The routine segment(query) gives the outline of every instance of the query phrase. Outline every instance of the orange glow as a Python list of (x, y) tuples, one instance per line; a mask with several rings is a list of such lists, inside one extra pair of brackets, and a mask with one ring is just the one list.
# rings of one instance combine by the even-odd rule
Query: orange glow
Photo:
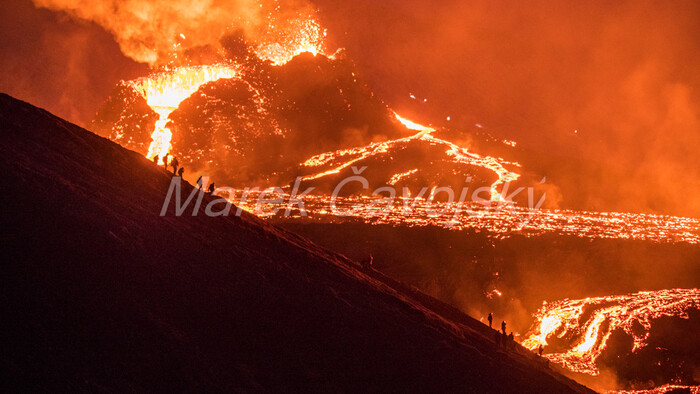
[[(451, 158), (454, 163), (484, 167), (496, 173), (498, 178), (491, 186), (491, 201), (501, 201), (501, 196), (497, 191), (498, 187), (507, 182), (517, 180), (520, 175), (506, 169), (505, 165), (519, 166), (519, 164), (508, 162), (488, 156), (481, 156), (451, 142), (434, 137), (432, 134), (436, 129), (416, 123), (394, 113), (395, 117), (409, 130), (420, 131), (416, 134), (404, 138), (371, 144), (366, 146), (329, 152), (314, 156), (302, 164), (307, 167), (318, 167), (331, 166), (332, 168), (304, 177), (304, 180), (311, 180), (338, 173), (342, 170), (361, 160), (386, 152), (399, 144), (414, 140), (421, 140), (430, 144), (445, 147), (445, 154)], [(411, 174), (395, 174), (391, 179), (390, 184), (396, 183), (399, 179)], [(409, 173), (415, 173), (417, 169)]]
[(413, 130), (425, 132), (429, 133), (435, 131), (435, 129), (430, 127), (424, 126), (414, 122), (402, 117), (396, 113), (394, 113), (396, 119), (400, 121), (405, 127), (411, 130)]
[[(170, 151), (172, 134), (167, 125), (169, 115), (178, 107), (181, 102), (198, 90), (201, 85), (224, 78), (240, 78), (243, 72), (240, 65), (227, 63), (223, 64), (168, 68), (145, 77), (128, 82), (147, 102), (148, 104), (159, 116), (152, 134), (152, 140), (147, 155), (149, 159), (157, 155), (161, 164), (164, 156)], [(267, 27), (269, 34), (261, 34), (255, 51), (257, 56), (264, 60), (269, 60), (275, 65), (283, 65), (300, 53), (310, 52), (315, 55), (324, 54), (325, 47), (324, 43), (326, 32), (311, 16), (301, 16), (297, 18), (284, 21), (283, 26), (277, 26), (271, 17)]]
[(270, 39), (265, 40), (257, 46), (255, 52), (258, 57), (264, 60), (269, 60), (275, 65), (283, 65), (299, 54), (308, 52), (314, 55), (325, 54), (325, 44), (326, 30), (321, 27), (316, 20), (310, 17), (305, 18), (296, 18), (291, 20), (285, 21), (285, 27), (281, 29), (272, 22), (268, 27), (271, 31), (276, 32), (275, 36)]
[[(551, 303), (545, 303), (535, 315), (537, 321), (536, 328), (527, 339), (523, 340), (522, 345), (532, 350), (548, 344), (547, 339), (555, 336), (559, 338), (571, 338), (573, 346), (565, 352), (545, 355), (551, 360), (562, 364), (573, 371), (595, 375), (599, 373), (595, 362), (605, 348), (610, 335), (617, 329), (621, 329), (634, 340), (633, 351), (645, 347), (652, 320), (664, 316), (677, 316), (683, 318), (688, 318), (686, 310), (700, 306), (700, 289), (673, 289), (668, 290), (641, 292), (627, 295), (590, 298), (578, 300), (564, 300)], [(593, 308), (593, 313), (589, 316), (585, 316), (583, 311), (589, 311)], [(634, 326), (643, 327), (642, 331), (633, 329)]]
[(172, 132), (166, 127), (169, 115), (178, 107), (181, 102), (197, 90), (203, 84), (225, 78), (233, 78), (238, 76), (239, 72), (234, 66), (221, 64), (217, 65), (190, 67), (180, 67), (128, 82), (147, 102), (150, 107), (158, 114), (159, 118), (156, 122), (147, 156), (150, 159), (157, 155), (159, 156), (159, 161), (162, 165), (162, 158), (170, 151)]

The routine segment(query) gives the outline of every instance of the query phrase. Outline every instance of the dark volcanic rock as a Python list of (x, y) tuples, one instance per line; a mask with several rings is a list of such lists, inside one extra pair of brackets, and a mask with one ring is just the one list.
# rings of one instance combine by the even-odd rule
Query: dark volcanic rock
[(97, 134), (110, 139), (129, 149), (133, 150), (143, 155), (147, 154), (149, 146), (152, 140), (151, 136), (155, 123), (159, 117), (150, 107), (144, 98), (126, 83), (122, 83), (117, 86), (98, 112), (91, 126)]
[(172, 206), (167, 216), (159, 215), (171, 176), (142, 156), (20, 101), (0, 94), (0, 168), (4, 174), (2, 263), (0, 270), (0, 320), (2, 327), (0, 361), (4, 388), (9, 391), (307, 391), (540, 392), (586, 392), (585, 388), (547, 369), (522, 349), (503, 354), (492, 343), (492, 332), (482, 324), (376, 272), (363, 273), (348, 259), (317, 246), (305, 239), (246, 215), (240, 217), (174, 216)]

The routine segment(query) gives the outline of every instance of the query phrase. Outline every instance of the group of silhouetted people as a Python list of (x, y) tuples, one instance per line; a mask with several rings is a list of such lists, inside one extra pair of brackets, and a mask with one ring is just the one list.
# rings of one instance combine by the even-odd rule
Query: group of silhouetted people
[[(170, 155), (171, 154), (167, 153), (163, 158), (163, 165), (165, 170), (168, 171), (168, 166), (171, 166), (173, 170), (173, 175), (178, 175), (176, 176), (182, 177), (185, 168), (180, 166), (178, 170), (179, 163), (176, 157), (174, 156), (169, 160)], [(153, 157), (153, 161), (156, 165), (158, 163), (160, 158), (158, 154)]]
[(508, 335), (505, 334), (498, 331), (495, 331), (495, 339), (496, 345), (500, 348), (508, 349), (512, 349), (515, 345), (514, 336), (512, 332)]
[[(168, 171), (168, 164), (173, 168), (173, 175), (176, 175), (182, 178), (182, 175), (185, 171), (185, 167), (180, 167), (179, 171), (177, 167), (181, 164), (177, 161), (177, 157), (173, 156), (173, 157), (169, 162), (167, 157), (170, 157), (170, 153), (166, 153), (163, 157), (163, 168), (165, 168), (165, 171)], [(160, 156), (156, 155), (153, 158), (153, 163), (157, 165), (160, 158)]]
[[(197, 180), (196, 184), (198, 189), (203, 190), (203, 178), (201, 175)], [(216, 188), (214, 182), (212, 182), (209, 186), (207, 190), (207, 192), (212, 195)]]
[[(168, 166), (172, 167), (173, 175), (183, 178), (182, 177), (185, 171), (184, 167), (180, 167), (178, 161), (176, 157), (167, 153), (163, 158), (163, 165), (165, 170), (168, 171)], [(212, 194), (216, 189), (215, 184), (212, 182), (207, 189), (207, 193)], [(201, 190), (203, 190), (202, 180), (202, 176), (200, 176), (197, 181), (197, 187)], [(152, 160), (154, 164), (158, 164), (160, 157), (159, 155), (155, 155)], [(173, 159), (169, 159), (170, 156)]]
[[(504, 319), (501, 324), (501, 331), (495, 331), (495, 341), (498, 347), (502, 347), (506, 349), (512, 348), (514, 345), (514, 336), (512, 332), (510, 334), (506, 334), (506, 329), (507, 325)], [(492, 328), (493, 322), (493, 313), (489, 313), (488, 317), (487, 319), (489, 323), (489, 327)]]
[[(507, 325), (504, 319), (501, 324), (501, 331), (495, 330), (495, 342), (498, 348), (512, 349), (515, 343), (513, 331), (509, 333), (511, 334), (506, 334), (506, 329)], [(489, 313), (487, 319), (489, 324), (489, 328), (493, 328), (493, 313)], [(537, 350), (538, 355), (542, 356), (544, 348), (541, 343)]]
[[(490, 328), (494, 328), (492, 327), (493, 321), (493, 313), (489, 313), (487, 318), (489, 325)], [(506, 331), (506, 322), (504, 319), (501, 324), (501, 329), (503, 332), (504, 335)]]

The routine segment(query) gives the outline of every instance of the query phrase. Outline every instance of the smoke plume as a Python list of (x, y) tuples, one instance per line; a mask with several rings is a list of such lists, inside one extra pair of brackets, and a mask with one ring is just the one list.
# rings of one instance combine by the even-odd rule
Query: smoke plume
[(224, 32), (234, 24), (244, 27), (257, 26), (261, 19), (260, 12), (261, 6), (257, 0), (233, 0), (219, 1), (207, 0), (194, 2), (185, 0), (157, 0), (153, 1), (133, 0), (122, 1), (116, 0), (107, 1), (95, 0), (34, 0), (35, 5), (58, 11), (64, 11), (76, 17), (94, 22), (113, 34), (123, 53), (134, 60), (152, 65), (169, 61), (172, 53), (199, 46), (216, 45)]

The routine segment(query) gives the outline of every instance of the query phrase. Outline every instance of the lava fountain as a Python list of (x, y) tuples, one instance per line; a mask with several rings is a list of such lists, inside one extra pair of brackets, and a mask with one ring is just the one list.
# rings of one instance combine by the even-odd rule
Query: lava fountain
[[(243, 66), (231, 63), (220, 63), (220, 64), (167, 68), (159, 72), (127, 82), (133, 88), (145, 99), (147, 103), (159, 116), (152, 134), (152, 140), (146, 156), (150, 159), (158, 155), (161, 164), (162, 158), (169, 152), (172, 133), (167, 126), (168, 118), (181, 102), (198, 90), (203, 84), (226, 78), (241, 78), (244, 73)], [(300, 15), (281, 24), (269, 15), (267, 30), (255, 47), (255, 53), (261, 59), (278, 66), (286, 63), (295, 56), (307, 52), (314, 54), (325, 54), (325, 42), (326, 32), (313, 17)]]
[(147, 155), (149, 159), (159, 155), (159, 162), (163, 163), (163, 157), (169, 152), (172, 133), (167, 126), (169, 115), (178, 107), (180, 103), (195, 92), (204, 84), (224, 78), (234, 78), (240, 75), (237, 66), (226, 64), (189, 67), (178, 67), (128, 82), (128, 84), (142, 96), (148, 104), (159, 116), (152, 134), (152, 140)]

